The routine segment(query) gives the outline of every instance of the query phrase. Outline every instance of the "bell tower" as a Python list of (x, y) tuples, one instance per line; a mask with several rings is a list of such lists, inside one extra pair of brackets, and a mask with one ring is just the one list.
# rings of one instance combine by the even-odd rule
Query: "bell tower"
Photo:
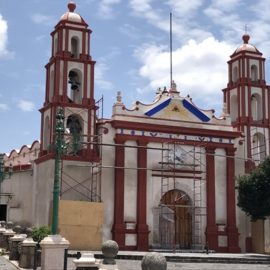
[(75, 159), (93, 161), (98, 158), (94, 145), (90, 143), (93, 142), (96, 131), (95, 120), (96, 122), (96, 109), (94, 97), (94, 69), (95, 63), (90, 55), (90, 39), (91, 31), (86, 23), (80, 15), (75, 12), (76, 6), (75, 2), (68, 2), (68, 10), (60, 19), (51, 35), (52, 39), (52, 47), (50, 60), (46, 66), (46, 89), (45, 100), (43, 106), (40, 110), (41, 114), (41, 146), (40, 157), (53, 155), (52, 149), (55, 139), (55, 133), (56, 115), (58, 107), (64, 108), (65, 122), (65, 140), (67, 144), (67, 155)]
[(261, 162), (269, 152), (269, 128), (270, 110), (269, 106), (270, 94), (270, 88), (266, 85), (265, 76), (265, 59), (257, 48), (249, 43), (250, 36), (247, 33), (242, 36), (243, 44), (239, 46), (231, 56), (228, 62), (228, 81), (227, 88), (223, 89), (224, 97), (224, 103), (227, 104), (228, 111), (232, 120), (232, 125), (244, 134), (243, 142), (245, 145), (245, 160), (246, 158), (245, 166), (246, 172), (248, 172)]

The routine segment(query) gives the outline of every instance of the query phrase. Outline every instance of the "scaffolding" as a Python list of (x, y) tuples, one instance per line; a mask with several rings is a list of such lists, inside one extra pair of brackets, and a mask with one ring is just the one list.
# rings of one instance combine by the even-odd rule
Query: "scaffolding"
[(260, 164), (265, 159), (267, 155), (266, 144), (265, 127), (263, 127), (263, 133), (259, 132), (257, 126), (253, 126), (250, 130), (251, 142), (251, 158), (253, 162), (254, 162), (256, 166)]
[[(65, 141), (67, 144), (67, 149), (66, 156), (79, 156), (80, 151), (81, 151), (88, 146), (87, 140), (91, 140), (90, 146), (94, 148), (94, 152), (97, 154), (98, 159), (94, 161), (89, 161), (87, 168), (90, 168), (89, 176), (85, 179), (78, 179), (78, 177), (71, 176), (70, 173), (63, 171), (63, 159), (62, 162), (62, 166), (61, 193), (61, 197), (72, 191), (78, 194), (82, 200), (93, 202), (101, 202), (101, 175), (102, 167), (101, 163), (102, 157), (102, 134), (97, 129), (93, 136), (83, 134), (76, 138), (70, 134), (65, 134)], [(96, 121), (103, 118), (103, 96), (95, 103)], [(74, 165), (68, 165), (71, 166), (78, 167), (80, 166)]]
[[(160, 247), (163, 249), (203, 249), (205, 245), (203, 242), (203, 220), (206, 216), (206, 206), (202, 203), (203, 195), (203, 191), (202, 187), (205, 183), (205, 174), (204, 170), (205, 166), (202, 159), (203, 153), (203, 145), (194, 144), (193, 146), (175, 141), (162, 143), (162, 155), (159, 173), (153, 175), (161, 177), (161, 202), (159, 208), (159, 233)], [(178, 184), (181, 184), (181, 179), (187, 183), (192, 191), (192, 198), (185, 192), (178, 190)]]

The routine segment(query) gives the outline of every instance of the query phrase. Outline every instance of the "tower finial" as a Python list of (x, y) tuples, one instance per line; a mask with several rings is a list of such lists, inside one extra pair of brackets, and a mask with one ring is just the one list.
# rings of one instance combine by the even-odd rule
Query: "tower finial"
[(245, 33), (242, 37), (244, 44), (248, 44), (250, 37), (248, 33), (248, 27), (246, 23), (244, 29)]
[(71, 0), (68, 4), (68, 8), (70, 12), (74, 12), (74, 11), (76, 8), (76, 3), (72, 1)]

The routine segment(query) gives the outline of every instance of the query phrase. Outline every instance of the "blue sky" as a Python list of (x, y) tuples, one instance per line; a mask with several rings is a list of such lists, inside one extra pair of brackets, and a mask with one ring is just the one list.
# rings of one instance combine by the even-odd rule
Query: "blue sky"
[[(104, 116), (110, 118), (117, 91), (121, 90), (124, 104), (129, 108), (137, 99), (147, 104), (153, 101), (157, 87), (169, 86), (169, 13), (173, 12), (173, 76), (182, 96), (190, 95), (197, 106), (206, 109), (215, 109), (218, 117), (222, 107), (222, 88), (226, 87), (227, 79), (227, 59), (242, 42), (241, 38), (246, 24), (251, 38), (250, 43), (254, 44), (266, 57), (266, 79), (268, 77), (270, 50), (270, 9), (269, 0), (149, 0), (76, 0), (77, 12), (84, 18), (93, 32), (91, 36), (91, 55), (96, 62), (95, 95), (97, 101), (104, 94)], [(66, 13), (68, 0), (25, 0), (0, 0), (0, 76), (1, 80), (0, 95), (0, 117), (1, 129), (0, 152), (9, 152), (13, 149), (18, 149), (25, 144), (30, 144), (36, 139), (40, 139), (40, 114), (38, 110), (42, 107), (45, 90), (45, 71), (44, 66), (49, 60), (51, 48), (51, 33), (62, 14)]]

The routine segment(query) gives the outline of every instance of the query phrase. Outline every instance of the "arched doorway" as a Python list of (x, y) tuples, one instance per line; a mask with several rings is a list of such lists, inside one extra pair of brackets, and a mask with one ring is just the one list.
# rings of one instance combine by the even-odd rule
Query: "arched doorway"
[(187, 194), (179, 190), (175, 189), (167, 192), (163, 195), (160, 201), (160, 211), (159, 224), (160, 242), (161, 248), (176, 249), (190, 249), (192, 244), (192, 212), (191, 201)]

